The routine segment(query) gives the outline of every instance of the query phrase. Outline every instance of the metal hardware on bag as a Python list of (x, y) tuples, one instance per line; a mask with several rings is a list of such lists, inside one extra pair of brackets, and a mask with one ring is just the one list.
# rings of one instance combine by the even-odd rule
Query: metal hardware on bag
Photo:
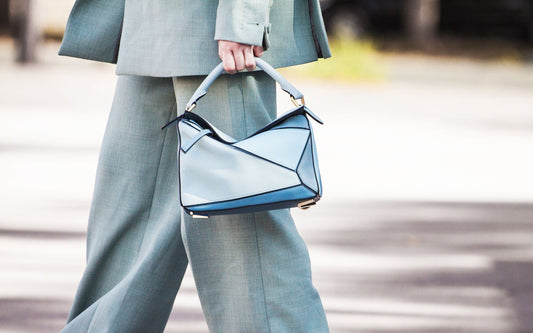
[(189, 213), (193, 219), (194, 218), (205, 219), (209, 218), (209, 216), (205, 215), (196, 214), (192, 212), (189, 212)]
[(300, 100), (301, 102), (300, 104), (291, 94), (290, 98), (291, 102), (297, 107), (304, 105), (305, 105), (305, 100), (303, 96), (302, 96)]
[(298, 207), (301, 209), (307, 209), (312, 206), (316, 204), (316, 201), (313, 199), (312, 199), (298, 203)]
[[(182, 117), (180, 116), (179, 116), (174, 119), (168, 122), (168, 123), (161, 127), (161, 130), (163, 130), (165, 129), (172, 124), (177, 121)], [(186, 107), (185, 112), (190, 112), (196, 107), (196, 103), (193, 103), (190, 107)]]
[(190, 112), (196, 107), (196, 103), (193, 103), (191, 106), (186, 108), (185, 111)]

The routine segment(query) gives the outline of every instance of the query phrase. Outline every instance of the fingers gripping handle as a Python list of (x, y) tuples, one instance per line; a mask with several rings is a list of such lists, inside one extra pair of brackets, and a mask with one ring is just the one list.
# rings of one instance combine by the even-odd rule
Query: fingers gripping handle
[[(299, 91), (291, 84), (280, 74), (270, 65), (263, 60), (259, 58), (255, 58), (257, 66), (260, 68), (271, 77), (280, 84), (282, 90), (286, 91), (290, 95), (295, 99), (299, 99), (303, 98), (303, 94)], [(222, 62), (213, 69), (199, 86), (192, 96), (188, 102), (186, 106), (186, 110), (189, 111), (195, 106), (196, 102), (206, 94), (207, 90), (210, 86), (224, 71)]]

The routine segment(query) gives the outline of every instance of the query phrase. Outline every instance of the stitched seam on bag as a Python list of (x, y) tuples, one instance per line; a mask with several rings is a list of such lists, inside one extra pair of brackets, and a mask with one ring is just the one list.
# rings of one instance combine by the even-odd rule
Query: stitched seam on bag
[(257, 158), (265, 161), (271, 164), (273, 164), (283, 168), (294, 172), (295, 170), (282, 164), (266, 158), (262, 156), (255, 154), (249, 151), (234, 145), (231, 145), (231, 148), (241, 152), (248, 155), (253, 156)]
[(268, 311), (268, 307), (266, 297), (265, 284), (264, 282), (263, 269), (261, 251), (260, 249), (258, 236), (257, 232), (257, 228), (256, 213), (252, 213), (254, 232), (256, 240), (257, 251), (259, 262), (259, 267), (261, 279), (261, 283), (263, 294), (264, 305), (266, 317), (268, 332), (271, 333), (270, 323), (270, 319)]

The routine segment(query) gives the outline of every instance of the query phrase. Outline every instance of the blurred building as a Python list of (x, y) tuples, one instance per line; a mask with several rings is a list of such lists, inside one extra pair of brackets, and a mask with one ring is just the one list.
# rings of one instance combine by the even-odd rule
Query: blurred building
[(0, 32), (4, 34), (8, 33), (8, 27), (14, 28), (13, 25), (17, 19), (25, 10), (26, 3), (29, 2), (31, 9), (31, 18), (34, 23), (35, 29), (39, 31), (39, 35), (54, 35), (61, 34), (67, 22), (69, 12), (75, 0), (55, 0), (51, 1), (43, 0), (0, 0)]
[[(509, 36), (533, 39), (533, 0), (375, 0), (320, 0), (328, 30), (333, 34), (337, 33), (350, 34), (356, 36), (377, 33), (391, 33), (403, 34), (414, 29), (412, 21), (420, 20), (420, 29), (431, 29), (433, 24), (438, 33), (462, 34), (466, 33), (479, 36), (494, 35)], [(40, 35), (53, 36), (60, 36), (68, 18), (68, 14), (75, 0), (0, 0), (0, 32), (6, 33), (9, 22), (9, 13), (13, 16), (20, 10), (21, 4), (27, 1), (31, 2), (33, 8), (32, 17), (34, 24)]]
[(11, 36), (16, 39), (17, 51), (17, 60), (20, 62), (33, 62), (36, 58), (36, 46), (43, 37), (51, 37), (60, 38), (67, 21), (69, 11), (75, 0), (56, 0), (52, 1), (40, 0), (0, 0), (0, 35)]
[(322, 0), (321, 3), (327, 28), (330, 33), (336, 35), (343, 34), (357, 37), (368, 34), (380, 33), (411, 34), (438, 33), (480, 36), (494, 36), (509, 37), (533, 41), (533, 0), (383, 0)]
[[(368, 35), (384, 34), (397, 37), (406, 36), (415, 41), (425, 41), (444, 34), (459, 36), (468, 35), (478, 37), (496, 36), (533, 42), (533, 0), (361, 0), (321, 0), (326, 26), (331, 36), (342, 35), (357, 38)], [(75, 0), (0, 0), (0, 34), (14, 36), (18, 42), (18, 57), (20, 61), (32, 61), (35, 46), (44, 36), (60, 39), (67, 21), (69, 12)]]

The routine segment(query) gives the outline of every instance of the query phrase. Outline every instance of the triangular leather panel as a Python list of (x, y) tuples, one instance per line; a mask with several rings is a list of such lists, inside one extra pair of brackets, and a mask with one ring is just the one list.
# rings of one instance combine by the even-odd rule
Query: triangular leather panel
[(285, 128), (289, 128), (291, 127), (296, 128), (300, 128), (309, 129), (309, 123), (307, 119), (304, 115), (298, 115), (289, 118), (282, 123), (272, 128), (274, 129)]
[[(234, 144), (235, 146), (245, 150), (293, 170), (295, 170), (310, 133), (308, 130), (302, 129), (287, 128), (283, 129), (273, 130), (258, 134), (250, 138)], [(286, 142), (291, 142), (290, 146)]]
[(313, 155), (312, 143), (311, 138), (308, 141), (297, 170), (299, 176), (302, 182), (307, 186), (313, 190), (318, 193), (319, 192), (319, 188), (314, 170)]

